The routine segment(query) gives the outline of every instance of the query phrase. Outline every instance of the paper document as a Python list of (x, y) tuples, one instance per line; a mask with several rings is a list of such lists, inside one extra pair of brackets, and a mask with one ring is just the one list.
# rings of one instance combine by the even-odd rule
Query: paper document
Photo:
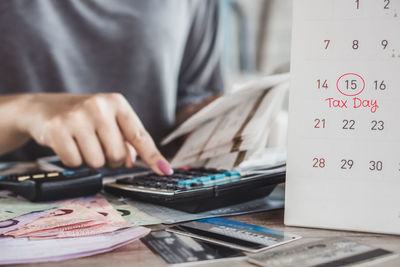
[[(236, 106), (230, 108), (224, 112), (207, 121), (200, 124), (189, 134), (184, 143), (171, 162), (173, 167), (181, 167), (191, 165), (230, 169), (234, 168), (246, 160), (252, 159), (261, 156), (268, 142), (268, 137), (272, 129), (271, 129), (281, 110), (290, 85), (287, 80), (273, 87), (255, 90), (250, 90), (251, 94), (241, 101), (236, 102)], [(244, 88), (245, 91), (249, 89)]]
[(233, 107), (234, 107), (250, 98), (259, 91), (267, 88), (271, 88), (289, 79), (289, 74), (279, 74), (260, 78), (254, 81), (239, 85), (232, 90), (232, 91), (217, 99), (199, 111), (183, 123), (173, 132), (164, 139), (161, 144), (165, 145), (180, 136), (188, 133), (203, 123), (224, 113)]
[(32, 241), (27, 238), (16, 238), (4, 237), (0, 238), (0, 264), (14, 264), (39, 262), (58, 261), (97, 254), (109, 251), (134, 241), (144, 236), (150, 232), (150, 229), (142, 227), (134, 227), (125, 229), (110, 233), (95, 236), (74, 238), (41, 240), (39, 241)]

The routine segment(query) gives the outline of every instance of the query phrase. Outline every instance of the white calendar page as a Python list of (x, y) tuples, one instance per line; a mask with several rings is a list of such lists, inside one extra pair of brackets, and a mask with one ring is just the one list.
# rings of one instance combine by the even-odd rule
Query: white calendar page
[(285, 223), (291, 225), (365, 231), (400, 234), (400, 13), (400, 0), (294, 0), (294, 10), (292, 44), (291, 79), (290, 101), (289, 106), (288, 161), (286, 196)]

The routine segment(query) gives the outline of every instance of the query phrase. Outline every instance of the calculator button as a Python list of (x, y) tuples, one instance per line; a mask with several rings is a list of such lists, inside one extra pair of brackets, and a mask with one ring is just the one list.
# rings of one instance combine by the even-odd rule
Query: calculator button
[(211, 178), (213, 180), (218, 180), (223, 179), (227, 176), (224, 174), (214, 174), (216, 175), (212, 175)]
[(18, 176), (16, 175), (7, 175), (6, 177), (5, 175), (3, 179), (7, 181), (17, 181), (18, 179), (17, 180)]
[(57, 172), (51, 172), (53, 173), (48, 173), (47, 176), (49, 178), (54, 177), (58, 177), (60, 174)]
[(37, 175), (33, 175), (32, 178), (37, 179), (45, 178), (46, 177), (45, 174), (35, 174)]
[(23, 175), (25, 176), (20, 176), (16, 179), (20, 182), (21, 182), (25, 180), (29, 179), (32, 177), (29, 175)]
[(227, 176), (231, 176), (229, 177), (236, 176), (240, 176), (240, 172), (236, 171), (226, 171), (223, 173)]

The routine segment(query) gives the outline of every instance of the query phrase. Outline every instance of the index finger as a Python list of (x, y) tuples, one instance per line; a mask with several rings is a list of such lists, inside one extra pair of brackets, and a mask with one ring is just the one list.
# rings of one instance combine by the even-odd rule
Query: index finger
[(117, 121), (124, 137), (136, 150), (138, 154), (154, 172), (160, 175), (170, 175), (174, 173), (170, 165), (157, 148), (153, 140), (149, 134), (144, 127), (142, 123), (133, 110), (130, 106), (125, 110), (119, 110), (116, 115), (117, 115)]

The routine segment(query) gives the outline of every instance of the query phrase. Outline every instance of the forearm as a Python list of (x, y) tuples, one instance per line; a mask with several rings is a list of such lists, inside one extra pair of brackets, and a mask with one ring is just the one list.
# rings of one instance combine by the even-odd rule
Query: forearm
[(14, 95), (0, 96), (0, 155), (1, 155), (16, 149), (21, 146), (29, 140), (29, 135), (21, 131), (19, 125), (24, 118), (25, 114), (24, 110), (26, 109), (26, 99), (28, 95)]

